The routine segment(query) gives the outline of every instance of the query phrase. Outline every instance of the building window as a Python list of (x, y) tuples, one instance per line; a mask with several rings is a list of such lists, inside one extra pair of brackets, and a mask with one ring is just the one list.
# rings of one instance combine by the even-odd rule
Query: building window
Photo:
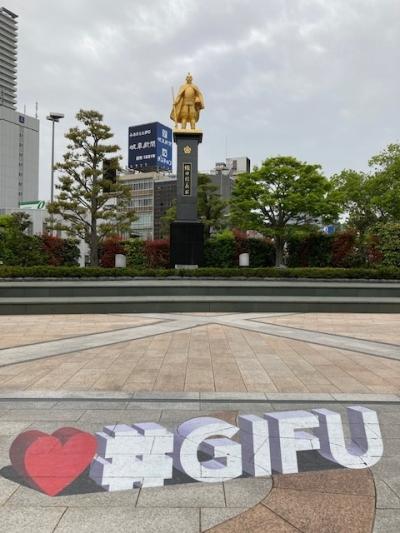
[(145, 180), (147, 181), (141, 181), (135, 182), (131, 184), (131, 188), (134, 190), (151, 190), (152, 188), (153, 182), (149, 180)]

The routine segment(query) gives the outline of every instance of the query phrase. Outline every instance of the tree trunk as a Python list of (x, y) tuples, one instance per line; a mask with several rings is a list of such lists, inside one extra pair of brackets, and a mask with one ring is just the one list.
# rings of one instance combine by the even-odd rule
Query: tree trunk
[(96, 215), (92, 213), (92, 218), (90, 238), (90, 266), (97, 267), (99, 262), (98, 259), (98, 249), (97, 228), (97, 224)]
[(96, 234), (92, 234), (90, 240), (90, 266), (95, 267), (97, 267), (99, 262), (98, 259), (98, 246)]
[(274, 239), (276, 257), (275, 264), (276, 267), (281, 267), (283, 264), (284, 247), (285, 241), (280, 237), (276, 236)]

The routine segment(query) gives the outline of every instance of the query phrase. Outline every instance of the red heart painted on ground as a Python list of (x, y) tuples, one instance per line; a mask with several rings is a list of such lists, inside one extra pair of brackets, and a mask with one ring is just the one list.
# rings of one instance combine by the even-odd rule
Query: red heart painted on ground
[(74, 428), (65, 427), (56, 431), (51, 435), (35, 430), (23, 432), (13, 441), (9, 452), (11, 462), (14, 468), (30, 485), (51, 496), (55, 496), (74, 481), (85, 469), (91, 463), (96, 451), (96, 437), (90, 434)]

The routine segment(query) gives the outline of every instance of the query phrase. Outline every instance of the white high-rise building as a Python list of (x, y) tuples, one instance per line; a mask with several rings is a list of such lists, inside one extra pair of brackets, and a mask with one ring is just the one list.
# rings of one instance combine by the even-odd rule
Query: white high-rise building
[(14, 109), (16, 108), (17, 62), (17, 15), (3, 7), (0, 7), (0, 105)]
[(39, 162), (39, 120), (16, 111), (17, 32), (17, 15), (5, 8), (0, 6), (0, 211), (18, 209), (21, 203), (38, 200)]

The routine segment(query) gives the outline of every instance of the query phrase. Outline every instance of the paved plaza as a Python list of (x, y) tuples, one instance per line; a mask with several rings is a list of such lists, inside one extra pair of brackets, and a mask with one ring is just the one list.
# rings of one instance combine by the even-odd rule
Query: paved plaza
[[(4, 316), (0, 328), (0, 529), (9, 532), (73, 532), (84, 531), (109, 532), (236, 532), (389, 533), (400, 532), (400, 316), (380, 314), (233, 314), (188, 313), (182, 314)], [(198, 483), (189, 478), (169, 483), (165, 487), (106, 492), (90, 480), (87, 472), (55, 498), (28, 487), (11, 466), (8, 454), (11, 443), (20, 432), (35, 429), (49, 433), (67, 425), (95, 434), (107, 424), (157, 422), (171, 431), (187, 419), (208, 415), (236, 425), (238, 415), (302, 409), (327, 408), (340, 413), (346, 427), (346, 405), (363, 405), (378, 412), (385, 453), (378, 463), (370, 468), (358, 470), (345, 469), (321, 458), (317, 451), (298, 452), (299, 473), (255, 478), (244, 475), (238, 479), (215, 483)]]
[(0, 356), (0, 392), (27, 391), (223, 392), (301, 393), (360, 393), (397, 394), (400, 390), (400, 321), (396, 315), (262, 314), (194, 314), (149, 315), (72, 315), (4, 317), (0, 326), (1, 347)]

